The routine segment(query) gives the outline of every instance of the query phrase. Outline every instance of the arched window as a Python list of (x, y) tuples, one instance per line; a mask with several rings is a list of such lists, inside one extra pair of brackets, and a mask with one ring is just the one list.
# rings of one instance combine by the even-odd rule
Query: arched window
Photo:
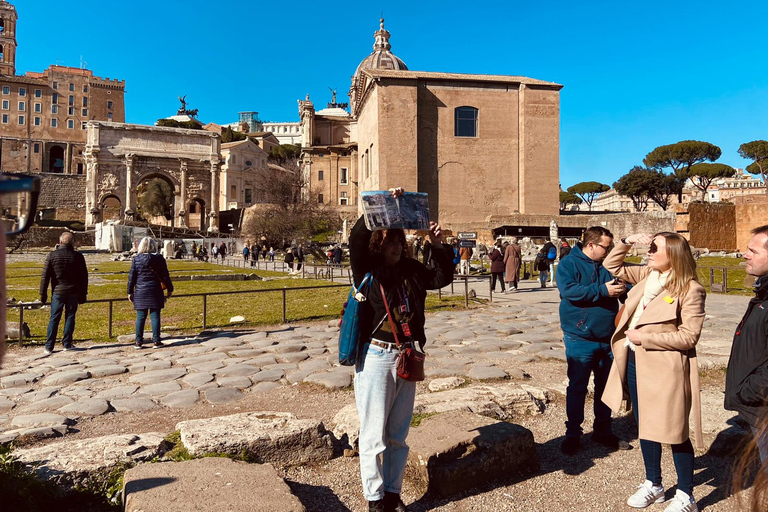
[(2, 45), (0, 45), (0, 61), (3, 61), (4, 59), (4, 46)]
[(5, 30), (5, 23), (4, 19), (0, 18), (0, 33), (4, 32)]
[(478, 108), (466, 106), (465, 106), (455, 108), (455, 136), (460, 137), (477, 137)]

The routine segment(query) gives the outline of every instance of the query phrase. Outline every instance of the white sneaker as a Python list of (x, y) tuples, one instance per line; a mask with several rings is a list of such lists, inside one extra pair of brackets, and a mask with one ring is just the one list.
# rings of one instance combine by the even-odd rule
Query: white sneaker
[(44, 349), (43, 353), (47, 356), (52, 354), (54, 352), (50, 351), (52, 350)]
[(654, 503), (660, 503), (665, 501), (664, 490), (663, 486), (655, 486), (647, 479), (642, 485), (638, 486), (638, 490), (626, 501), (628, 505), (634, 508), (644, 508)]
[(676, 492), (675, 497), (670, 501), (669, 505), (665, 508), (664, 512), (698, 512), (698, 507), (693, 497), (678, 489)]

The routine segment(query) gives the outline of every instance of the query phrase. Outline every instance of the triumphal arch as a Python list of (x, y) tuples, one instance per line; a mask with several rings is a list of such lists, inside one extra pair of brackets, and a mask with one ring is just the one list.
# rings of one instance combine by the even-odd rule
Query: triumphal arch
[(200, 229), (217, 230), (216, 216), (219, 210), (219, 177), (221, 161), (221, 138), (217, 133), (207, 131), (92, 121), (87, 123), (87, 142), (84, 154), (86, 162), (86, 225), (91, 226), (106, 219), (105, 211), (117, 211), (120, 219), (133, 220), (136, 214), (138, 189), (141, 184), (155, 178), (164, 179), (172, 188), (174, 196), (172, 208), (172, 225)]

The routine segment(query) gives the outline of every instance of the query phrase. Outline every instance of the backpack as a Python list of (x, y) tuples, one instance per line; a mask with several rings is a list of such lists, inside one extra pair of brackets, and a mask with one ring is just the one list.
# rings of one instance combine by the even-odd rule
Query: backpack
[(549, 248), (547, 256), (547, 259), (551, 260), (555, 260), (557, 257), (557, 249), (553, 246)]
[(372, 273), (367, 273), (357, 290), (354, 285), (351, 288), (347, 301), (344, 303), (339, 324), (340, 329), (339, 336), (339, 364), (346, 366), (351, 366), (356, 363), (357, 351), (359, 344), (360, 333), (359, 316), (359, 305), (366, 300), (363, 290), (367, 293), (370, 289), (372, 277)]
[(456, 247), (452, 250), (454, 251), (454, 255), (453, 264), (456, 265), (460, 263), (460, 256), (459, 251)]

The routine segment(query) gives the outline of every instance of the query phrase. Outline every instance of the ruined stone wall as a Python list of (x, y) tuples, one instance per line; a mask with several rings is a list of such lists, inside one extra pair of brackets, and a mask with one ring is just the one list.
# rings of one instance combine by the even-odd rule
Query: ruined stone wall
[(85, 221), (85, 175), (47, 174), (43, 174), (38, 205), (38, 209), (49, 208), (55, 209), (55, 220), (74, 220)]
[(692, 246), (710, 249), (716, 251), (733, 251), (737, 249), (736, 222), (736, 206), (729, 203), (715, 203), (711, 204), (693, 203), (689, 206), (689, 220), (688, 227), (690, 235), (689, 239)]
[(623, 213), (604, 213), (569, 215), (539, 215), (519, 214), (508, 216), (492, 216), (487, 222), (479, 223), (446, 223), (443, 227), (452, 234), (469, 231), (476, 231), (480, 242), (487, 243), (493, 241), (493, 230), (505, 226), (532, 227), (540, 227), (549, 228), (550, 221), (554, 220), (560, 228), (577, 228), (584, 229), (588, 227), (597, 225), (602, 226), (609, 230), (617, 237), (623, 237), (640, 232), (655, 233), (663, 231), (674, 231), (675, 221), (675, 212), (657, 212)]
[(768, 201), (750, 201), (735, 205), (736, 250), (743, 252), (745, 251), (752, 235), (750, 231), (755, 228), (763, 225), (768, 224)]

